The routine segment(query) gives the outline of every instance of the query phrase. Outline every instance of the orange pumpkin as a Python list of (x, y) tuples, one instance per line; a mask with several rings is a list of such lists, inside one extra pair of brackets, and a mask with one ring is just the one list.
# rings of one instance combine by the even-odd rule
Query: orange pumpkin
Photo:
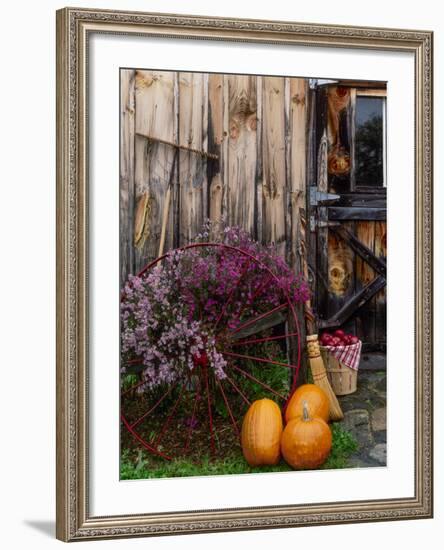
[(331, 450), (332, 444), (332, 435), (329, 425), (322, 418), (309, 416), (307, 402), (303, 403), (303, 415), (292, 420), (288, 423), (283, 432), (281, 442), (281, 448), (282, 454), (286, 462), (295, 469), (311, 469), (316, 468), (323, 464), (327, 458)]
[(325, 422), (329, 422), (329, 409), (330, 407), (328, 398), (323, 389), (314, 384), (303, 384), (292, 395), (285, 411), (285, 420), (287, 422), (297, 417), (302, 415), (303, 409), (303, 401), (307, 402), (308, 411), (311, 416), (316, 416), (322, 418)]
[(280, 442), (283, 429), (283, 424), (281, 411), (278, 405), (270, 399), (265, 398), (253, 402), (249, 408), (243, 420), (241, 435), (241, 443), (244, 456), (249, 465), (253, 466), (266, 465), (274, 465), (278, 463), (280, 459)]

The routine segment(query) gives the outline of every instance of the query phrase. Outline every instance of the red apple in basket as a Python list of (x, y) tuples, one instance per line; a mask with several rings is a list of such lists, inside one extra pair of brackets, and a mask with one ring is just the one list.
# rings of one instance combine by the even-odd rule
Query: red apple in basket
[(325, 346), (328, 345), (331, 340), (332, 337), (331, 336), (328, 332), (324, 332), (321, 336), (320, 341), (321, 345)]
[(355, 336), (351, 336), (349, 340), (350, 340), (350, 344), (353, 345), (358, 343), (359, 342), (359, 338)]
[(341, 338), (337, 337), (333, 337), (331, 341), (331, 345), (335, 347), (340, 346), (342, 342)]
[(343, 339), (345, 335), (345, 332), (343, 330), (339, 329), (334, 332), (334, 336)]

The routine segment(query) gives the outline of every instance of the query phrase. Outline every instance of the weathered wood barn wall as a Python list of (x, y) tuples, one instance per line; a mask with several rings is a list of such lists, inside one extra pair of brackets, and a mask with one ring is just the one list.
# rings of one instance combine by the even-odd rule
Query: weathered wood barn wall
[[(311, 227), (311, 215), (317, 220), (322, 209), (310, 208), (309, 187), (315, 185), (323, 191), (342, 194), (338, 206), (359, 203), (352, 183), (354, 166), (350, 165), (350, 177), (332, 178), (330, 162), (319, 166), (320, 139), (326, 131), (328, 151), (334, 150), (338, 124), (342, 124), (342, 138), (353, 163), (353, 125), (355, 88), (349, 87), (347, 101), (337, 102), (328, 101), (336, 86), (326, 87), (320, 91), (310, 90), (307, 79), (283, 77), (194, 73), (123, 69), (121, 73), (120, 243), (120, 277), (122, 284), (129, 273), (135, 273), (158, 255), (166, 202), (168, 206), (164, 251), (189, 243), (200, 231), (206, 219), (216, 221), (223, 218), (227, 224), (241, 226), (263, 243), (275, 243), (294, 270), (303, 270), (302, 257), (308, 257), (318, 317), (330, 318), (377, 276), (374, 269), (328, 227)], [(385, 341), (386, 289), (382, 289), (355, 310), (343, 325), (370, 343)], [(386, 258), (386, 225), (384, 220), (358, 218), (340, 219), (340, 223), (379, 258)], [(373, 198), (367, 193), (359, 195), (365, 204)], [(176, 148), (164, 142), (180, 145), (197, 151)], [(334, 276), (342, 273), (340, 282)]]
[[(138, 272), (148, 261), (157, 257), (168, 184), (172, 182), (172, 193), (166, 231), (165, 250), (188, 243), (199, 233), (205, 219), (218, 220), (223, 217), (228, 225), (237, 225), (249, 231), (254, 237), (267, 243), (276, 243), (292, 265), (297, 266), (298, 259), (299, 209), (305, 207), (306, 169), (307, 79), (292, 78), (133, 70), (121, 70), (121, 177), (120, 188), (121, 282), (129, 273)], [(196, 153), (180, 149), (175, 163), (175, 148), (154, 139), (166, 141), (218, 155), (217, 161)]]

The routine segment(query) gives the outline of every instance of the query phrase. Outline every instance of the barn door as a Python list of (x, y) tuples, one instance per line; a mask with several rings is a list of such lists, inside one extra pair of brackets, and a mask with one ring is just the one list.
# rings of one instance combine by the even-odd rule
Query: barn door
[(314, 83), (312, 90), (311, 130), (312, 138), (312, 180), (308, 194), (311, 241), (311, 259), (317, 323), (319, 328), (341, 328), (362, 338), (365, 351), (385, 350), (386, 338), (386, 188), (385, 129), (385, 90), (383, 86), (362, 87), (340, 83), (321, 85)]

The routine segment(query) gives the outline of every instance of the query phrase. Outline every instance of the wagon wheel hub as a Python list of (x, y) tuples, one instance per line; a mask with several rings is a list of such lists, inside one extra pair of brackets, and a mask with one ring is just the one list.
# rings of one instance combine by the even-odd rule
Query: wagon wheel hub
[(192, 359), (193, 359), (194, 367), (200, 367), (207, 368), (209, 364), (209, 359), (207, 354), (205, 350), (200, 352), (200, 354), (195, 354)]

